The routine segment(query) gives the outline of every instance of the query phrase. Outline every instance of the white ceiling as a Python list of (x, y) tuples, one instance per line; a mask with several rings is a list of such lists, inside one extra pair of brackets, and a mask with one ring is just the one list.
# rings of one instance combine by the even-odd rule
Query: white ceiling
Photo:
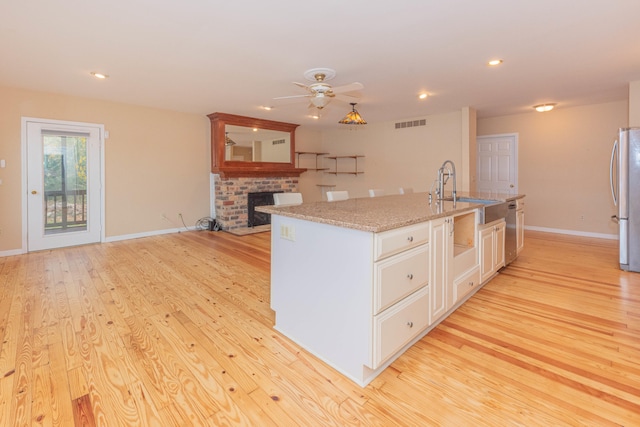
[[(136, 104), (205, 115), (216, 111), (291, 122), (318, 128), (339, 128), (337, 121), (351, 109), (347, 103), (333, 100), (318, 121), (308, 118), (307, 102), (276, 104), (274, 97), (305, 93), (291, 82), (306, 82), (303, 73), (310, 68), (327, 67), (338, 73), (329, 83), (335, 87), (357, 81), (365, 85), (357, 109), (369, 123), (416, 118), (473, 106), (481, 117), (528, 112), (535, 103), (558, 102), (558, 108), (627, 99), (629, 81), (640, 80), (640, 0), (394, 0), (309, 1), (299, 0), (112, 0), (108, 1), (66, 0), (1, 0), (0, 5), (0, 85)], [(94, 70), (110, 75), (106, 81), (97, 81), (89, 75)], [(499, 68), (490, 68), (485, 63), (494, 57), (505, 60)], [(416, 96), (424, 90), (431, 95), (426, 101), (419, 101)], [(277, 105), (273, 111), (260, 110), (260, 105)]]

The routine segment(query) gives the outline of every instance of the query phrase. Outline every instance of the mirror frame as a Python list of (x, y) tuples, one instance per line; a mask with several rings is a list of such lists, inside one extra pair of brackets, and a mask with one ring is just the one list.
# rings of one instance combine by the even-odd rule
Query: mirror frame
[[(297, 177), (307, 169), (295, 168), (295, 129), (300, 125), (217, 112), (208, 115), (211, 122), (211, 172), (218, 174), (223, 178), (232, 177)], [(256, 162), (230, 161), (225, 159), (225, 125), (231, 125), (287, 132), (290, 134), (290, 162)]]

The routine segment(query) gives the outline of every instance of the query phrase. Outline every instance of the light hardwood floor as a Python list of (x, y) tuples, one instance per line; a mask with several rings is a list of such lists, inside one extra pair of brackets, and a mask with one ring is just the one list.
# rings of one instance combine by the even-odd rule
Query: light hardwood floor
[(372, 425), (379, 426), (562, 426), (640, 425), (640, 273), (625, 273), (617, 268), (617, 242), (528, 232), (521, 256), (446, 320), (390, 366), (366, 388), (360, 388), (273, 330), (274, 315), (269, 306), (269, 233), (245, 236), (198, 231), (34, 253), (0, 259), (0, 426), (191, 426), (219, 425), (290, 426)]

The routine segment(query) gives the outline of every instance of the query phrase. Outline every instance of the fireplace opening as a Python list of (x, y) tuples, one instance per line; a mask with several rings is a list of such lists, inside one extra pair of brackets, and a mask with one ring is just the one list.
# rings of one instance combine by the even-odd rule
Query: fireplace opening
[(271, 192), (252, 192), (248, 193), (248, 204), (247, 208), (248, 214), (248, 227), (254, 227), (260, 225), (271, 224), (271, 216), (272, 215), (256, 211), (255, 207), (259, 206), (272, 205), (274, 204), (273, 195), (275, 193), (280, 193), (283, 191), (275, 191)]

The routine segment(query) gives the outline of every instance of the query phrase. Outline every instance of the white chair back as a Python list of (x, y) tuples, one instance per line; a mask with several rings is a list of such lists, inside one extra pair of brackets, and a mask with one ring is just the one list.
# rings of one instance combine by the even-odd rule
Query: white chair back
[(385, 191), (382, 189), (369, 189), (369, 196), (372, 197), (376, 197), (383, 196), (385, 195)]
[(327, 194), (327, 200), (330, 201), (336, 201), (345, 200), (349, 199), (349, 195), (348, 191), (327, 191), (326, 196)]
[(413, 188), (409, 187), (400, 187), (399, 189), (399, 193), (402, 194), (406, 194), (413, 193)]
[(292, 205), (298, 205), (303, 203), (302, 193), (297, 192), (291, 192), (287, 193), (273, 193), (274, 203), (275, 206)]

